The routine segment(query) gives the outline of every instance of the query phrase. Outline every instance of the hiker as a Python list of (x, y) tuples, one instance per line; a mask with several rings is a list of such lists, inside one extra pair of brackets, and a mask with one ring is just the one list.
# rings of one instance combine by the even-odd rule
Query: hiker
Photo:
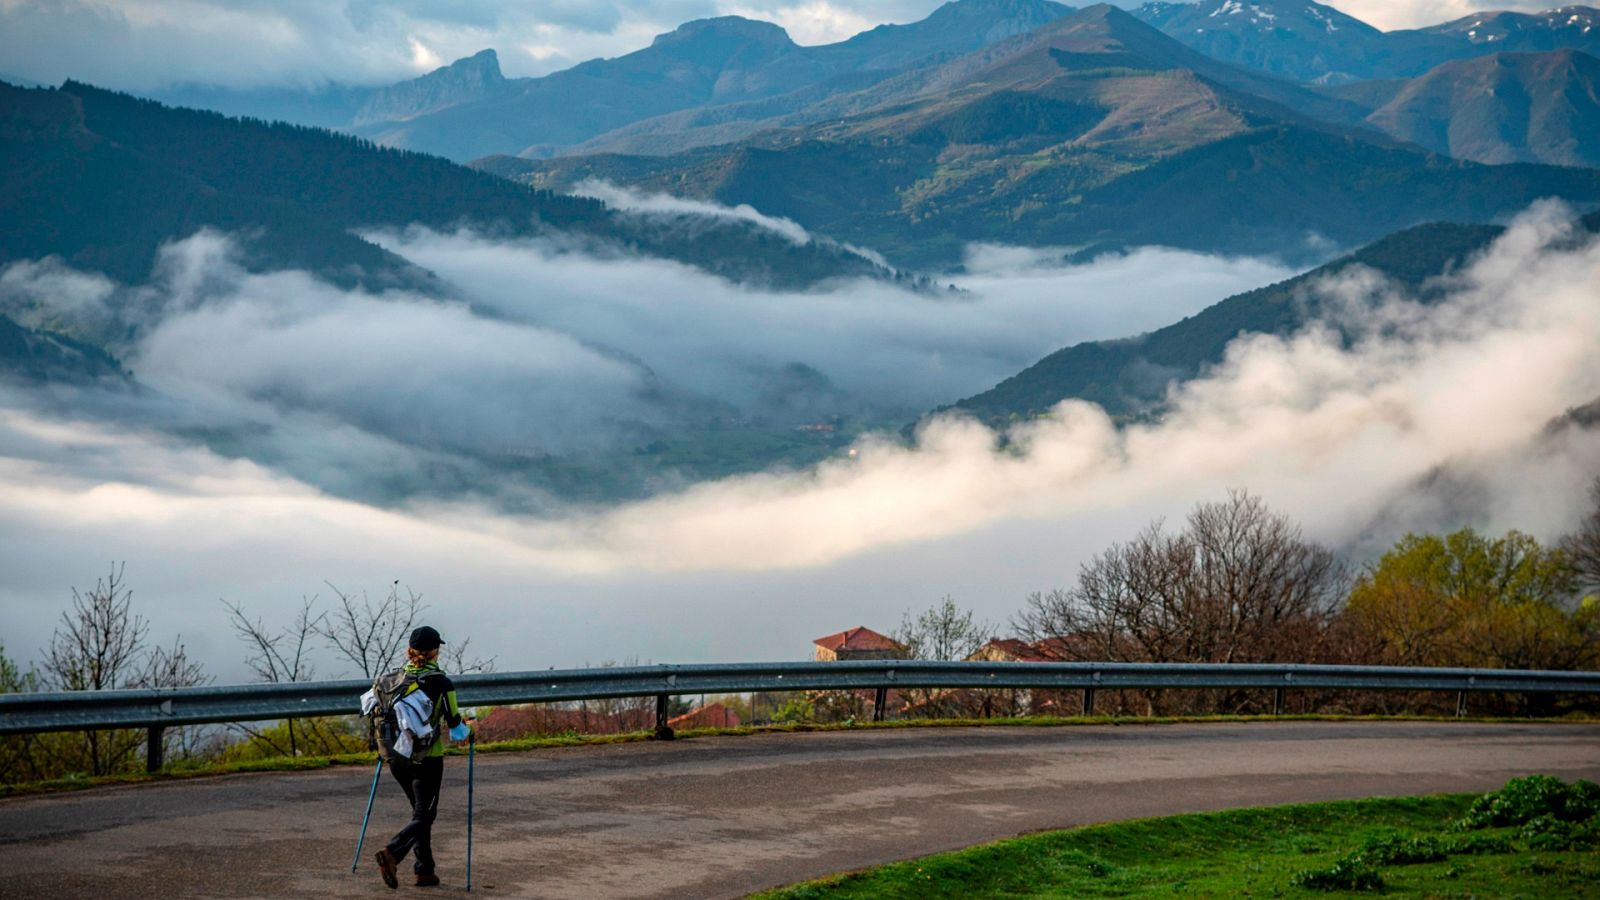
[[(438, 886), (431, 846), (431, 829), (437, 813), (445, 747), (440, 725), (449, 725), (449, 737), (455, 741), (467, 740), (473, 732), (461, 715), (454, 686), (437, 662), (442, 639), (437, 629), (422, 625), (411, 633), (404, 669), (378, 678), (380, 684), (387, 680), (397, 697), (392, 704), (394, 732), (386, 756), (391, 774), (403, 789), (412, 807), (412, 818), (375, 857), (384, 882), (391, 890), (398, 887), (397, 866), (410, 853), (415, 852), (414, 870), (417, 886)], [(373, 695), (382, 694), (375, 683)]]

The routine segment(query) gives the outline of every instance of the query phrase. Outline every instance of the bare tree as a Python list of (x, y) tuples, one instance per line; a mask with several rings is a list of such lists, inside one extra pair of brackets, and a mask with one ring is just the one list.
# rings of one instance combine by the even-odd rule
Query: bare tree
[(485, 673), (494, 671), (496, 657), (481, 658), (470, 654), (471, 637), (465, 637), (457, 641), (448, 642), (442, 649), (441, 656), (443, 668), (449, 673), (456, 674)]
[(259, 680), (270, 683), (309, 681), (314, 675), (314, 666), (310, 657), (311, 639), (318, 634), (327, 614), (315, 611), (316, 597), (302, 598), (302, 605), (292, 624), (278, 631), (268, 628), (260, 618), (250, 619), (241, 606), (225, 600), (221, 601), (230, 614), (231, 624), (237, 637), (252, 649), (246, 658), (246, 663)]
[[(579, 730), (585, 733), (608, 733), (633, 731), (653, 725), (653, 710), (654, 698), (644, 697), (621, 697), (617, 698), (600, 698), (578, 701)], [(604, 669), (621, 667), (630, 668), (642, 664), (636, 656), (621, 660), (602, 660), (597, 667)], [(586, 661), (584, 668), (591, 668)]]
[(73, 587), (72, 608), (61, 615), (61, 624), (53, 634), (44, 665), (48, 677), (54, 686), (64, 690), (102, 690), (130, 686), (138, 677), (137, 669), (148, 630), (148, 622), (131, 612), (131, 592), (124, 583), (125, 564), (112, 564), (109, 576), (98, 581), (86, 596)]
[[(209, 683), (212, 679), (205, 674), (200, 663), (189, 658), (179, 635), (175, 637), (170, 647), (156, 646), (147, 653), (143, 673), (137, 683), (142, 687), (169, 689), (191, 687)], [(163, 748), (162, 759), (172, 759), (174, 755), (185, 756), (193, 755), (207, 733), (215, 731), (202, 726), (188, 726), (162, 729)]]
[(139, 686), (154, 688), (181, 688), (202, 685), (210, 682), (211, 678), (205, 675), (201, 664), (188, 658), (185, 645), (181, 641), (181, 635), (175, 637), (171, 647), (156, 646), (147, 655), (143, 673), (138, 680)]
[(1298, 527), (1247, 492), (1233, 491), (1226, 501), (1202, 504), (1192, 511), (1181, 534), (1168, 534), (1162, 522), (1153, 523), (1128, 543), (1115, 545), (1083, 566), (1075, 587), (1030, 596), (1013, 624), (1022, 635), (1035, 642), (1047, 641), (1066, 658), (1158, 662), (1235, 662), (1310, 661), (1318, 658), (1326, 628), (1349, 580), (1345, 569), (1330, 550), (1304, 539)]
[(353, 663), (364, 677), (372, 678), (395, 667), (421, 612), (426, 609), (421, 596), (407, 588), (403, 596), (397, 579), (382, 600), (374, 604), (364, 591), (359, 598), (328, 583), (340, 602), (331, 614), (320, 622), (316, 630), (338, 654)]
[[(136, 686), (142, 674), (140, 667), (149, 623), (131, 611), (131, 593), (124, 581), (125, 564), (112, 564), (108, 576), (100, 579), (86, 595), (72, 588), (72, 605), (53, 634), (42, 665), (49, 685), (62, 690), (84, 691)], [(144, 739), (144, 732), (136, 730), (83, 732), (81, 747), (91, 775), (109, 774), (132, 755)]]
[[(320, 634), (327, 614), (315, 611), (316, 597), (305, 598), (292, 623), (280, 630), (269, 628), (258, 618), (252, 620), (239, 604), (221, 601), (230, 614), (230, 622), (237, 637), (252, 649), (245, 662), (261, 681), (272, 683), (300, 682), (312, 679), (315, 673), (310, 653), (313, 638)], [(286, 722), (286, 740), (282, 745), (266, 731), (243, 725), (237, 727), (253, 739), (267, 745), (277, 753), (298, 757), (304, 737), (317, 738), (325, 747), (328, 743), (317, 720), (305, 720), (300, 726), (292, 719)]]
[(1600, 477), (1590, 487), (1591, 510), (1581, 522), (1577, 530), (1565, 539), (1562, 548), (1567, 555), (1582, 590), (1588, 593), (1600, 593)]

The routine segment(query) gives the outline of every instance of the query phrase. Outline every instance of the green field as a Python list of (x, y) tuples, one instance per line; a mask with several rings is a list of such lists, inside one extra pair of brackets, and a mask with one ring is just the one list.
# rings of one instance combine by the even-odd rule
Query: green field
[(1391, 897), (1450, 898), (1514, 897), (1551, 898), (1600, 897), (1600, 787), (1582, 781), (1570, 786), (1544, 776), (1516, 780), (1497, 793), (1339, 802), (1179, 816), (1037, 834), (811, 882), (759, 895), (764, 898), (1095, 897), (1165, 896), (1206, 897), (1316, 897), (1379, 893)]

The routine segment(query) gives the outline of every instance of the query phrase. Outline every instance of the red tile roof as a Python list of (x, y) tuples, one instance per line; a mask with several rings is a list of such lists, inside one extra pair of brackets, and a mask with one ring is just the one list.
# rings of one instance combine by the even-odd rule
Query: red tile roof
[(973, 656), (980, 654), (984, 649), (993, 648), (999, 654), (1017, 661), (1032, 662), (1065, 661), (1081, 658), (1082, 653), (1073, 651), (1078, 650), (1086, 643), (1081, 636), (1053, 637), (1031, 644), (1019, 639), (994, 639), (990, 641)]
[(992, 648), (999, 655), (1017, 660), (1031, 661), (1037, 658), (1042, 658), (1031, 646), (1021, 639), (992, 639), (977, 651), (976, 656), (984, 651)]
[(816, 639), (814, 644), (836, 652), (842, 649), (867, 651), (874, 650), (900, 650), (904, 649), (899, 643), (883, 635), (862, 626)]

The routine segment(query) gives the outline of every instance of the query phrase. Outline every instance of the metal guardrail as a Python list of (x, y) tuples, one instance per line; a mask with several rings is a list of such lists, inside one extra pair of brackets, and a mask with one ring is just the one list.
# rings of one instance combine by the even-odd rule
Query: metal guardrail
[[(1459, 714), (1470, 692), (1600, 694), (1600, 672), (1578, 672), (1263, 664), (1028, 663), (883, 660), (842, 662), (669, 665), (480, 674), (453, 677), (464, 707), (648, 696), (657, 697), (658, 728), (665, 728), (667, 698), (674, 695), (831, 690), (874, 690), (876, 718), (880, 718), (887, 690), (901, 688), (967, 688), (1083, 690), (1085, 713), (1092, 713), (1096, 690), (1145, 689), (1274, 689), (1274, 712), (1281, 712), (1287, 690), (1360, 690), (1457, 692)], [(360, 696), (371, 684), (364, 679), (321, 682), (0, 695), (0, 735), (116, 728), (149, 728), (152, 768), (159, 768), (160, 731), (172, 726), (358, 714)]]

